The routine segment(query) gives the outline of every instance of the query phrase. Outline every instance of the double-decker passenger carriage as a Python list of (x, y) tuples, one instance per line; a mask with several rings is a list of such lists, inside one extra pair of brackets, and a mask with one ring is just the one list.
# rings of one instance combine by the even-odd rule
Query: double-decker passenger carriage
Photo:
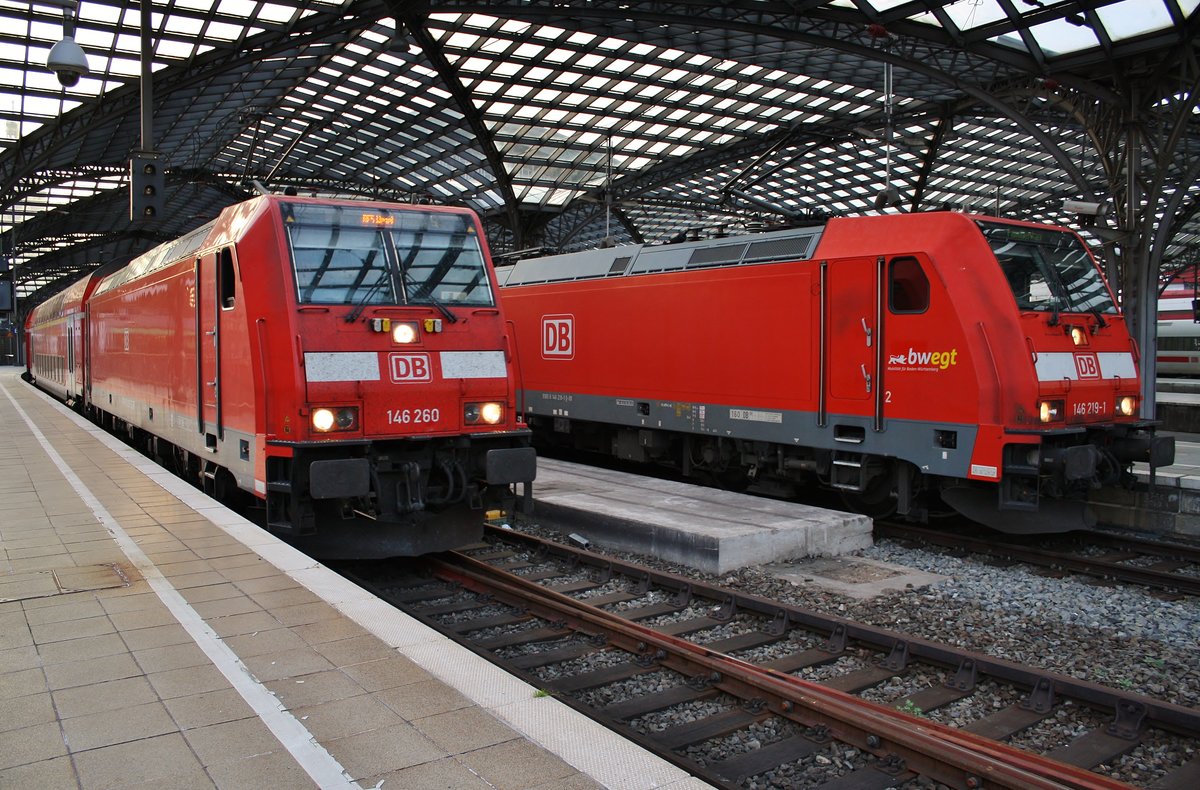
[(522, 391), (518, 401), (537, 440), (678, 468), (682, 473), (784, 493), (813, 480), (839, 490), (865, 511), (924, 519), (935, 497), (978, 520), (1012, 532), (1060, 531), (1087, 523), (1086, 495), (1094, 487), (1122, 482), (1134, 460), (1163, 466), (1174, 458), (1173, 439), (1154, 436), (1151, 423), (1139, 418), (1137, 349), (1098, 267), (1077, 234), (1062, 229), (947, 212), (833, 219), (821, 226), (658, 246), (638, 245), (526, 260), (499, 270), (505, 313), (515, 322)]
[[(1177, 278), (1168, 284), (1159, 296), (1157, 316), (1157, 347), (1156, 370), (1159, 377), (1182, 376), (1200, 376), (1200, 325), (1196, 319), (1196, 301), (1200, 295), (1194, 280), (1197, 274), (1193, 268), (1185, 276)], [(1194, 282), (1186, 282), (1190, 277)]]
[(32, 309), (26, 317), (27, 332), (25, 336), (27, 371), (37, 371), (39, 386), (68, 403), (75, 404), (84, 391), (86, 357), (84, 353), (87, 344), (84, 307), (97, 281), (95, 274), (89, 274)]
[(78, 387), (57, 394), (75, 395), (83, 409), (218, 495), (237, 489), (252, 493), (265, 506), (267, 527), (328, 558), (425, 553), (463, 544), (481, 535), (485, 509), (505, 506), (515, 483), (530, 484), (535, 474), (534, 454), (515, 408), (507, 328), (495, 295), (494, 276), (475, 214), (462, 209), (264, 196), (228, 208), (213, 222), (143, 255), (110, 276), (82, 281), (30, 314), (30, 375), (41, 385), (59, 381), (57, 371), (74, 369)]

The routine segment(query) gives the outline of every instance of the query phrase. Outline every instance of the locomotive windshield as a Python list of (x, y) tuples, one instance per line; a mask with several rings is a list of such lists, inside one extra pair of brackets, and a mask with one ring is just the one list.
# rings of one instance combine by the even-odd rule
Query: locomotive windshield
[(1051, 312), (1095, 312), (1116, 314), (1118, 310), (1100, 273), (1082, 242), (1075, 234), (1062, 231), (979, 221), (979, 225), (998, 260), (1020, 309)]
[(410, 209), (283, 203), (281, 207), (295, 273), (298, 298), (302, 304), (382, 305), (411, 304), (494, 306), (494, 300), (476, 228), (468, 215)]

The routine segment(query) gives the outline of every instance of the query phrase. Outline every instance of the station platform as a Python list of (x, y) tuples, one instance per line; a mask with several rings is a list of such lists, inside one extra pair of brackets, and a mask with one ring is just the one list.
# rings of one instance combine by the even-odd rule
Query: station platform
[(681, 790), (708, 786), (619, 737), (378, 600), (213, 501), (19, 380), (17, 368), (0, 368), (0, 548), (0, 707), (0, 787), (77, 788), (302, 788), (669, 788)]
[(1200, 433), (1200, 379), (1159, 379), (1156, 385), (1156, 418), (1161, 420), (1165, 430), (1183, 433)]
[(1102, 526), (1138, 530), (1156, 538), (1200, 543), (1200, 379), (1159, 379), (1156, 386), (1156, 418), (1161, 421), (1158, 432), (1175, 437), (1175, 462), (1170, 466), (1151, 470), (1146, 463), (1133, 464), (1137, 484), (1132, 490), (1104, 489), (1096, 492), (1088, 499)]

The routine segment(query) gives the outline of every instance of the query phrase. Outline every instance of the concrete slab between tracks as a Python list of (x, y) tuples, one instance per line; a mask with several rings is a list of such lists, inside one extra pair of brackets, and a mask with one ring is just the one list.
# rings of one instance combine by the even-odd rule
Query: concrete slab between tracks
[(540, 457), (537, 481), (534, 486), (534, 520), (546, 519), (604, 547), (650, 555), (713, 574), (800, 557), (838, 556), (872, 546), (872, 522), (865, 516), (574, 464)]
[(886, 593), (929, 586), (952, 578), (907, 567), (859, 557), (817, 557), (763, 566), (763, 571), (798, 585), (815, 586), (853, 598), (862, 599), (872, 598)]

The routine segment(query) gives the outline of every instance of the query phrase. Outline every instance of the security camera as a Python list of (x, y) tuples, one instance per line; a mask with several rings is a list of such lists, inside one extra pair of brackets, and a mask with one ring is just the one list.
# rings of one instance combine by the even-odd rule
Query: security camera
[(1093, 202), (1069, 199), (1065, 199), (1063, 205), (1063, 209), (1065, 212), (1083, 216), (1097, 216), (1103, 212), (1104, 202)]
[(873, 204), (875, 209), (881, 211), (886, 208), (897, 206), (901, 203), (902, 198), (898, 190), (888, 183), (875, 197)]
[(66, 36), (51, 48), (47, 60), (47, 68), (54, 73), (63, 87), (74, 87), (79, 81), (80, 77), (89, 73), (87, 58), (84, 52), (71, 36)]

